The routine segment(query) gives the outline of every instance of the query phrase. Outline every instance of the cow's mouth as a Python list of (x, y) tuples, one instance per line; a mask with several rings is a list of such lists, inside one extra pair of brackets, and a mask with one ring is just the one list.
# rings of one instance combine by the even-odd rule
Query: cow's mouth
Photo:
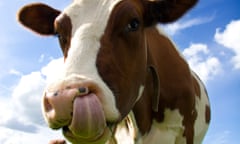
[(90, 142), (93, 144), (97, 144), (106, 142), (111, 136), (114, 129), (115, 125), (120, 119), (120, 115), (118, 111), (115, 106), (114, 98), (112, 95), (111, 91), (101, 85), (103, 87), (99, 87), (100, 84), (96, 84), (90, 80), (82, 78), (75, 78), (60, 80), (55, 82), (48, 86), (43, 98), (43, 113), (48, 124), (50, 128), (55, 129), (62, 128), (64, 136), (72, 143), (86, 143)]
[(107, 126), (103, 108), (101, 103), (95, 93), (89, 93), (88, 94), (79, 96), (76, 97), (73, 102), (73, 107), (72, 118), (71, 122), (68, 126), (64, 126), (63, 129), (63, 133), (66, 138), (73, 143), (78, 143), (82, 141), (89, 142), (99, 141), (103, 141), (104, 140), (106, 136), (110, 135), (109, 130)]

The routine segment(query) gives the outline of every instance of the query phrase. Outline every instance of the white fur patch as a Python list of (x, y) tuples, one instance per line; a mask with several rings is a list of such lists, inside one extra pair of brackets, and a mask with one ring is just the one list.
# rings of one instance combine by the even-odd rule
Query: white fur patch
[(133, 112), (130, 112), (126, 118), (119, 124), (117, 126), (115, 134), (115, 139), (117, 142), (117, 144), (135, 144), (135, 140), (137, 139), (139, 133), (135, 119)]
[(143, 93), (145, 87), (142, 85), (141, 85), (139, 89), (138, 98), (137, 96), (136, 102), (140, 99)]
[(165, 144), (183, 144), (180, 142), (186, 142), (186, 139), (182, 136), (183, 134), (184, 128), (182, 124), (183, 117), (177, 109), (175, 110), (166, 109), (164, 113), (164, 121), (161, 123), (159, 123), (155, 121), (153, 123), (150, 132), (145, 135), (140, 139), (139, 139), (137, 144), (156, 144), (160, 143)]
[(104, 82), (98, 73), (96, 66), (96, 62), (97, 54), (99, 50), (100, 46), (100, 39), (103, 34), (107, 24), (110, 15), (112, 10), (116, 4), (122, 0), (73, 0), (75, 1), (62, 12), (70, 17), (72, 25), (72, 33), (71, 46), (68, 52), (68, 56), (65, 62), (65, 66), (64, 79), (70, 79), (76, 77), (81, 79), (86, 78), (86, 79), (94, 82), (101, 90), (103, 94), (100, 99), (103, 104), (103, 107), (105, 114), (107, 120), (115, 119), (119, 117), (119, 113), (116, 107), (115, 100), (112, 92)]
[(163, 123), (159, 123), (155, 121), (154, 120), (150, 131), (150, 132), (142, 136), (140, 135), (139, 130), (136, 123), (134, 115), (132, 112), (118, 125), (115, 134), (115, 138), (117, 142), (117, 144), (161, 144), (159, 143), (166, 144), (181, 144), (186, 143), (186, 139), (181, 135), (183, 135), (184, 127), (182, 126), (182, 122), (183, 118), (179, 112), (179, 110), (175, 110), (171, 111), (170, 109), (166, 109), (164, 114), (165, 114), (164, 120)]
[(202, 141), (205, 135), (208, 128), (208, 125), (205, 120), (206, 105), (210, 106), (209, 105), (209, 102), (208, 97), (205, 91), (204, 85), (203, 84), (199, 79), (193, 71), (192, 74), (194, 76), (198, 83), (200, 87), (200, 91), (201, 95), (199, 99), (199, 96), (196, 96), (196, 106), (197, 114), (198, 114), (197, 118), (195, 122), (194, 129), (195, 130), (194, 133), (195, 134), (194, 139), (194, 143), (198, 144), (202, 143)]

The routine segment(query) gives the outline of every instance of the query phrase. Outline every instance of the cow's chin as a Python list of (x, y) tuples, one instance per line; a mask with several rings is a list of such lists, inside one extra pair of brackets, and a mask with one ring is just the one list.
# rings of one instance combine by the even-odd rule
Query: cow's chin
[(107, 126), (105, 117), (101, 102), (100, 102), (98, 98), (95, 94), (91, 93), (86, 95), (77, 97), (74, 99), (73, 106), (73, 110), (71, 123), (67, 126), (63, 127), (63, 133), (66, 138), (73, 143), (78, 143), (82, 142), (89, 143), (87, 142), (95, 143), (93, 142), (100, 143), (106, 141), (106, 140), (110, 135), (110, 131), (108, 127)]
[(109, 140), (112, 134), (109, 128), (107, 127), (105, 127), (102, 133), (97, 136), (93, 137), (86, 138), (73, 134), (73, 132), (67, 127), (63, 127), (63, 135), (64, 135), (66, 139), (68, 139), (71, 143), (76, 144), (82, 143), (86, 144), (90, 143), (88, 144), (101, 144), (105, 143), (108, 139)]

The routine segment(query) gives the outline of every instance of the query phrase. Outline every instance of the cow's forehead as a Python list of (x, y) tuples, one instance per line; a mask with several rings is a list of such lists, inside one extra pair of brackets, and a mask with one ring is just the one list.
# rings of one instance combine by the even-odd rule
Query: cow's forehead
[(73, 37), (74, 35), (81, 25), (82, 26), (87, 25), (91, 27), (90, 29), (95, 31), (94, 32), (95, 36), (100, 37), (103, 33), (107, 24), (109, 17), (113, 9), (121, 0), (74, 0), (71, 5), (64, 9), (63, 13), (70, 17), (72, 25), (72, 33)]

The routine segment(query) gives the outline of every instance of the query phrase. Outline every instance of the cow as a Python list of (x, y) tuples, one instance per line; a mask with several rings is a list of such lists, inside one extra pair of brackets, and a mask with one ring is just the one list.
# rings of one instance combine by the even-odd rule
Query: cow
[[(164, 24), (173, 22), (181, 17), (196, 4), (198, 0), (73, 0), (73, 2), (62, 11), (53, 8), (43, 3), (33, 3), (25, 6), (19, 10), (17, 18), (20, 23), (34, 32), (44, 36), (57, 36), (59, 40), (64, 59), (64, 67), (58, 72), (60, 76), (46, 86), (43, 97), (42, 104), (43, 114), (48, 125), (52, 129), (62, 129), (63, 134), (68, 141), (74, 144), (168, 144), (201, 144), (210, 123), (210, 106), (206, 88), (197, 75), (192, 71), (184, 58), (170, 39), (158, 26)], [(61, 140), (56, 140), (51, 143), (66, 143)]]

